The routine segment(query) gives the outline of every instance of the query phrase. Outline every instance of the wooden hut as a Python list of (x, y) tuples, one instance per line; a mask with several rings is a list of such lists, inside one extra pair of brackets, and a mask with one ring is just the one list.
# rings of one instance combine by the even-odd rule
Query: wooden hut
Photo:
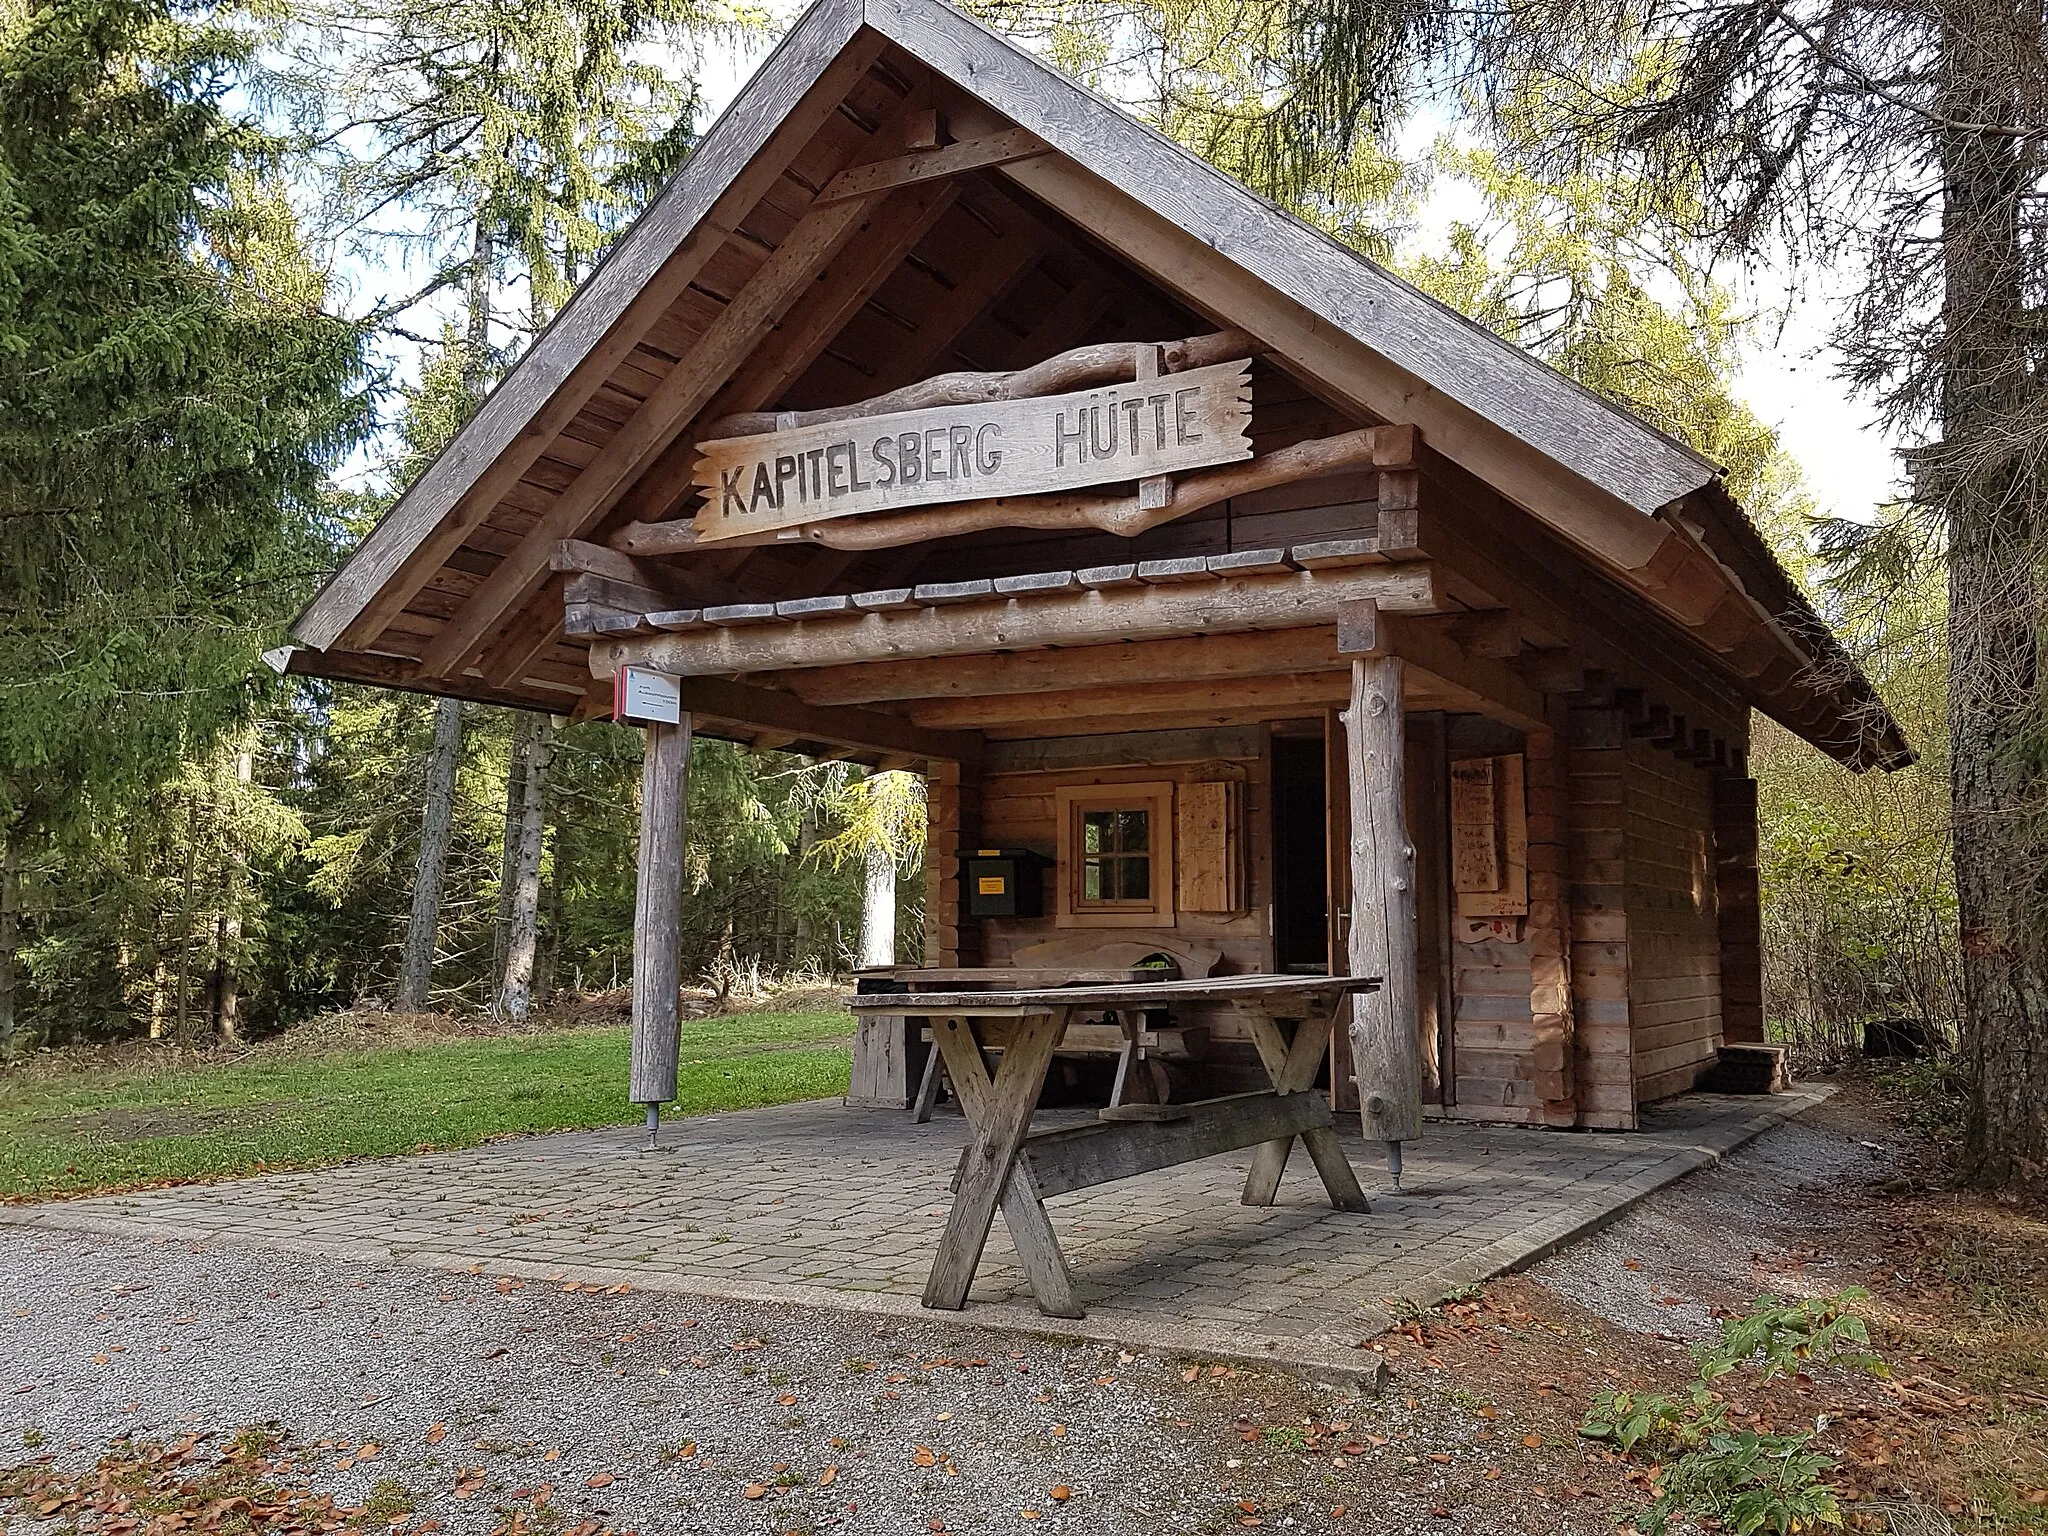
[[(1007, 978), (1114, 971), (1161, 956), (1185, 977), (1332, 972), (1385, 975), (1326, 1070), (1332, 1096), (1402, 1135), (1413, 1098), (1443, 1117), (1626, 1129), (1643, 1103), (1691, 1088), (1723, 1043), (1761, 1040), (1755, 787), (1744, 766), (1753, 709), (1858, 771), (1911, 760), (1897, 726), (1701, 458), (1255, 195), (939, 0), (817, 0), (639, 221), (298, 621), (292, 671), (581, 716), (616, 708), (647, 723), (633, 1097), (658, 1101), (672, 1082), (682, 803), (691, 733), (923, 772), (930, 788), (927, 966)], [(1172, 1081), (1256, 1065), (1251, 1034), (1196, 1007), (1151, 1037)], [(922, 1047), (914, 1025), (863, 1018), (854, 1100), (903, 1106)]]

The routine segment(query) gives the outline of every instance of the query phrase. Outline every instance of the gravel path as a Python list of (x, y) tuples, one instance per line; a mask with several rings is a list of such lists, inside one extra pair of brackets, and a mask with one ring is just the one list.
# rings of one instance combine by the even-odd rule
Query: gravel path
[(548, 1503), (566, 1529), (589, 1517), (612, 1529), (663, 1532), (1218, 1531), (1251, 1524), (1328, 1529), (1338, 1508), (1345, 1530), (1492, 1530), (1432, 1516), (1447, 1481), (1440, 1444), (1470, 1457), (1471, 1414), (1439, 1397), (1357, 1400), (1333, 1389), (1208, 1365), (1189, 1382), (1190, 1363), (826, 1312), (605, 1293), (245, 1249), (0, 1230), (0, 1467), (40, 1452), (79, 1466), (124, 1434), (159, 1440), (275, 1422), (293, 1435), (300, 1454), (292, 1477), (351, 1506), (373, 1498), (416, 1505), (409, 1527), (479, 1534), (506, 1529), (509, 1514)]
[[(380, 1512), (356, 1528), (471, 1536), (616, 1532), (897, 1533), (1084, 1530), (1105, 1535), (1234, 1531), (1246, 1526), (1384, 1533), (1611, 1535), (1625, 1489), (1571, 1434), (1583, 1398), (1548, 1390), (1577, 1357), (1597, 1371), (1589, 1330), (1509, 1317), (1440, 1362), (1418, 1335), (1385, 1340), (1394, 1384), (1376, 1399), (1227, 1366), (985, 1333), (968, 1325), (612, 1291), (210, 1243), (178, 1243), (0, 1226), (0, 1469), (42, 1454), (79, 1468), (125, 1434), (161, 1442), (273, 1423), (289, 1436), (293, 1483)], [(1720, 1168), (1658, 1193), (1613, 1228), (1540, 1265), (1530, 1280), (1635, 1339), (1635, 1360), (1677, 1359), (1717, 1303), (1751, 1294), (1758, 1260), (1777, 1257), (1833, 1181), (1867, 1176), (1884, 1165), (1845, 1114), (1773, 1129)], [(17, 1516), (10, 1536), (41, 1536), (52, 1527)]]

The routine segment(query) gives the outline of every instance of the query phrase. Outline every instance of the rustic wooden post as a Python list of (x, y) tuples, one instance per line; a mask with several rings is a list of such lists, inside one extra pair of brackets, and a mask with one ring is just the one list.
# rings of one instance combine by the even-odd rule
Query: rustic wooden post
[(1353, 654), (1351, 704), (1346, 716), (1351, 815), (1352, 910), (1349, 957), (1352, 974), (1382, 977), (1380, 990), (1354, 998), (1351, 1028), (1364, 1134), (1388, 1144), (1390, 1173), (1398, 1189), (1402, 1143), (1421, 1135), (1421, 1081), (1414, 852), (1405, 821), (1405, 729), (1402, 706), (1402, 662), (1388, 651), (1375, 604), (1367, 601), (1339, 606), (1339, 651)]
[(675, 725), (653, 722), (645, 726), (635, 913), (630, 1100), (646, 1106), (650, 1148), (657, 1142), (660, 1104), (673, 1100), (677, 1087), (679, 958), (686, 835), (685, 813), (692, 732), (692, 716), (684, 711)]

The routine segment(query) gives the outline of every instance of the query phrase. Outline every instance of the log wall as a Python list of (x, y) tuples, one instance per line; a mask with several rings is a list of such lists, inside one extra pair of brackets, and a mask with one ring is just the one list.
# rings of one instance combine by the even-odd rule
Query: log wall
[(1639, 1104), (1689, 1090), (1702, 1069), (1712, 1063), (1721, 1040), (1720, 932), (1713, 853), (1713, 800), (1709, 773), (1637, 737), (1625, 748), (1625, 832), (1629, 962), (1629, 998), (1635, 1095)]
[[(1056, 797), (1061, 788), (1111, 784), (1168, 781), (1178, 785), (1232, 780), (1243, 784), (1249, 910), (1233, 914), (1177, 910), (1168, 926), (1062, 928), (1056, 920), (1059, 871), (1049, 863), (1044, 872), (1044, 915), (1034, 919), (987, 918), (978, 923), (983, 951), (977, 962), (995, 966), (1018, 963), (1017, 952), (1043, 942), (1158, 943), (1163, 949), (1215, 954), (1224, 973), (1265, 971), (1273, 965), (1268, 913), (1272, 897), (1271, 775), (1268, 737), (1262, 729), (1207, 733), (1197, 743), (1227, 754), (1174, 761), (1173, 744), (1190, 733), (1136, 733), (1112, 739), (1132, 760), (1117, 765), (986, 773), (982, 782), (979, 841), (986, 846), (1029, 848), (1051, 859), (1058, 841)], [(1172, 878), (1168, 871), (1155, 871), (1155, 878)]]
[(1624, 789), (1629, 741), (1624, 717), (1617, 708), (1574, 708), (1568, 714), (1567, 833), (1572, 911), (1569, 925), (1572, 999), (1575, 1021), (1573, 1065), (1579, 1125), (1598, 1128), (1631, 1129), (1637, 1122), (1630, 1028), (1630, 914), (1628, 904)]

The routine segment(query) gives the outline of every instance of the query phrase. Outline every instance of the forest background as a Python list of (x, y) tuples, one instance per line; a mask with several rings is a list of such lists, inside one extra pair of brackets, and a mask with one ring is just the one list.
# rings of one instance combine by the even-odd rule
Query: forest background
[[(602, 989), (628, 978), (639, 748), (635, 732), (279, 676), (260, 661), (311, 592), (521, 352), (706, 127), (706, 82), (763, 49), (792, 18), (706, 0), (324, 0), (197, 6), (150, 0), (0, 0), (0, 299), (33, 295), (0, 331), (0, 1051), (132, 1037), (241, 1039), (363, 1001), (519, 1014), (561, 988)], [(1799, 466), (1733, 389), (1736, 356), (1777, 318), (1719, 276), (1709, 210), (1696, 182), (1657, 179), (1592, 151), (1565, 164), (1523, 151), (1557, 129), (1545, 93), (1417, 96), (1370, 133), (1276, 138), (1299, 8), (1260, 0), (979, 0), (980, 13), (1231, 173), (1727, 467), (1730, 486), (1890, 700), (1922, 758), (1911, 770), (1856, 778), (1759, 720), (1768, 1013), (1779, 1038), (1837, 1051), (1872, 1017), (1956, 1022), (1956, 904), (1950, 866), (1944, 587), (1937, 567), (1875, 556), (1867, 531), (1901, 526), (1900, 508), (1851, 508), (1847, 524), (1819, 518)], [(920, 786), (912, 779), (699, 740), (692, 767), (685, 972), (722, 988), (921, 951)]]

